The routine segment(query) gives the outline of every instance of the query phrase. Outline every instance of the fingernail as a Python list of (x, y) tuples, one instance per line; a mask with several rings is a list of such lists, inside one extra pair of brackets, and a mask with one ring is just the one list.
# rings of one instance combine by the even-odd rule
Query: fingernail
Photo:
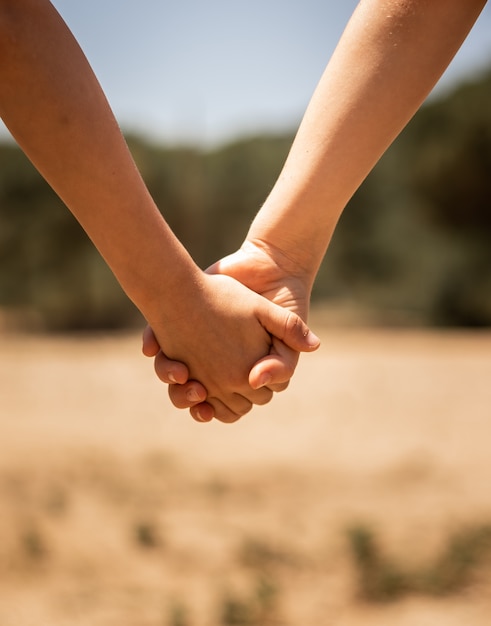
[(272, 381), (272, 377), (270, 374), (264, 373), (266, 374), (261, 375), (258, 382), (259, 382), (258, 387), (259, 388), (266, 386)]
[(196, 421), (203, 423), (204, 423), (210, 420), (208, 420), (203, 417), (199, 411), (196, 411), (194, 416), (195, 416)]
[(308, 346), (312, 347), (316, 347), (320, 344), (320, 340), (312, 331), (308, 330), (304, 333), (304, 335), (305, 339)]
[(168, 373), (168, 378), (170, 382), (170, 383), (175, 384), (177, 383), (177, 381), (173, 373), (171, 372)]
[(186, 397), (189, 402), (199, 402), (202, 400), (201, 399), (198, 393), (193, 389), (191, 389), (186, 392)]

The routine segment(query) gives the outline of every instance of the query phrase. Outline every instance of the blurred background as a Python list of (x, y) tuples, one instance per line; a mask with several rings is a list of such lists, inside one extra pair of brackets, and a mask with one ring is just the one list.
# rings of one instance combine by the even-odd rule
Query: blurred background
[[(113, 1), (76, 3), (56, 0), (55, 4), (79, 40), (104, 87), (146, 183), (169, 223), (202, 267), (235, 250), (278, 175), (311, 94), (356, 2), (330, 3), (308, 0), (302, 4), (255, 0), (246, 4), (187, 1), (173, 4), (144, 0), (134, 6)], [(374, 323), (482, 327), (491, 324), (491, 265), (490, 261), (491, 199), (491, 9), (487, 6), (466, 43), (425, 105), (371, 174), (345, 212), (316, 283), (313, 301), (352, 311)], [(56, 330), (122, 328), (142, 322), (75, 221), (2, 129), (0, 133), (0, 304), (4, 319), (21, 326)]]
[[(491, 10), (489, 6), (429, 100), (375, 168), (345, 211), (316, 282), (311, 324), (322, 340), (320, 351), (303, 357), (287, 391), (232, 425), (195, 423), (185, 412), (172, 408), (149, 360), (139, 355), (141, 319), (78, 224), (17, 148), (4, 128), (0, 132), (0, 626), (311, 626), (488, 626), (491, 613), (491, 418), (491, 36)], [(53, 1), (81, 43), (108, 96), (140, 170), (163, 214), (202, 267), (236, 249), (279, 173), (310, 96), (356, 2), (251, 0), (247, 3), (141, 0)]]

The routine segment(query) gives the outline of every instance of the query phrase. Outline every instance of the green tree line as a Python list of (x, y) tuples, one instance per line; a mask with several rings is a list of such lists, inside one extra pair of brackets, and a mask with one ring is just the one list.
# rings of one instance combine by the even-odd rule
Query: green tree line
[[(491, 72), (463, 85), (445, 97), (426, 104), (389, 149), (346, 208), (318, 276), (313, 296), (315, 301), (345, 302), (384, 322), (414, 324), (481, 327), (491, 325)], [(18, 148), (8, 141), (0, 145), (0, 308), (27, 326), (52, 330), (123, 328), (141, 323), (141, 319), (78, 224)], [(235, 250), (241, 242), (255, 214), (275, 182), (293, 140), (293, 134), (243, 138), (212, 150), (156, 145), (140, 137), (127, 136), (128, 145), (157, 204), (174, 231), (202, 267)]]

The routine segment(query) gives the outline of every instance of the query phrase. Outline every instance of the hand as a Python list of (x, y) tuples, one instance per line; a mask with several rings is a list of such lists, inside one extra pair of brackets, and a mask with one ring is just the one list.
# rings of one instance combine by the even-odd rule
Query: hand
[[(300, 315), (303, 319), (307, 319), (310, 297), (310, 282), (306, 273), (287, 258), (283, 253), (260, 241), (246, 241), (238, 251), (216, 263), (207, 270), (208, 273), (220, 273), (230, 275), (261, 295), (281, 306)], [(155, 367), (158, 377), (164, 382), (169, 383), (169, 394), (174, 405), (179, 408), (191, 408), (191, 413), (196, 419), (199, 412), (201, 421), (210, 421), (213, 416), (213, 408), (205, 402), (207, 395), (205, 387), (195, 380), (188, 380), (189, 374), (185, 364), (169, 360), (162, 352), (151, 328), (147, 326), (143, 338), (143, 351), (146, 356), (156, 356)], [(270, 354), (256, 363), (249, 374), (249, 383), (254, 390), (264, 385), (273, 391), (280, 391), (286, 388), (298, 361), (298, 351), (313, 350), (312, 345), (307, 344), (318, 340), (313, 336), (304, 339), (302, 345), (292, 346), (292, 340), (285, 337), (283, 342), (273, 338)]]
[[(160, 329), (153, 323), (154, 334), (147, 328), (144, 334), (144, 353), (149, 356), (156, 356), (155, 365), (158, 376), (166, 382), (183, 382), (186, 378), (188, 370), (182, 363), (171, 361), (161, 352), (159, 346), (163, 345), (167, 354), (186, 361), (189, 367), (189, 375), (202, 383), (205, 389), (192, 382), (183, 386), (172, 400), (177, 407), (184, 408), (191, 407), (191, 413), (198, 421), (208, 421), (214, 416), (219, 420), (229, 422), (234, 421), (251, 409), (253, 404), (265, 404), (272, 398), (272, 390), (266, 385), (270, 380), (268, 367), (275, 371), (285, 371), (285, 351), (290, 350), (297, 357), (292, 359), (291, 369), (284, 376), (288, 380), (291, 376), (300, 350), (311, 351), (318, 347), (319, 341), (295, 313), (275, 305), (228, 276), (209, 274), (199, 287), (196, 301), (186, 315), (186, 319), (179, 318), (172, 330), (165, 324)], [(249, 373), (254, 363), (259, 372), (254, 388), (249, 383)], [(193, 385), (198, 395), (192, 396)], [(266, 364), (265, 372), (261, 368), (262, 363)], [(286, 383), (277, 386), (284, 388)], [(207, 403), (199, 402), (206, 398)], [(283, 341), (291, 347), (286, 348)]]

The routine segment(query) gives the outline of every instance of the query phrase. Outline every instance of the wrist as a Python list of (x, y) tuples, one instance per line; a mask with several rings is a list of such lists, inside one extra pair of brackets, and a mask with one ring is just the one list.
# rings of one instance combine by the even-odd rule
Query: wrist
[(189, 317), (193, 309), (199, 309), (198, 298), (203, 289), (203, 272), (194, 262), (184, 249), (170, 252), (166, 249), (166, 253), (147, 260), (147, 265), (142, 264), (140, 270), (131, 279), (132, 286), (126, 290), (129, 296), (148, 322), (152, 325), (172, 325), (176, 320)]
[(98, 227), (96, 232), (105, 234), (101, 242), (97, 236), (93, 238), (102, 255), (112, 270), (124, 291), (149, 323), (153, 323), (156, 319), (164, 323), (184, 314), (184, 309), (189, 306), (199, 287), (203, 272), (195, 263), (185, 248), (176, 237), (148, 195), (141, 195), (131, 199), (127, 206), (121, 206), (115, 211), (114, 222), (118, 223), (119, 228)]
[[(247, 286), (253, 290), (279, 305), (289, 309), (298, 314), (303, 320), (307, 322), (312, 287), (315, 276), (310, 272), (306, 271), (292, 259), (280, 248), (261, 238), (255, 239), (248, 237), (243, 243), (239, 251), (233, 256), (238, 260), (239, 266), (243, 265), (249, 270), (243, 275), (237, 272), (232, 274)], [(250, 272), (252, 266), (254, 271)]]
[(318, 270), (326, 251), (332, 232), (324, 233), (318, 228), (315, 232), (311, 232), (310, 224), (297, 223), (298, 210), (291, 220), (283, 215), (276, 219), (274, 210), (269, 209), (263, 213), (260, 212), (254, 221), (247, 235), (246, 242), (264, 251), (281, 269), (285, 275), (290, 275), (300, 280), (305, 286), (306, 290), (310, 293)]

